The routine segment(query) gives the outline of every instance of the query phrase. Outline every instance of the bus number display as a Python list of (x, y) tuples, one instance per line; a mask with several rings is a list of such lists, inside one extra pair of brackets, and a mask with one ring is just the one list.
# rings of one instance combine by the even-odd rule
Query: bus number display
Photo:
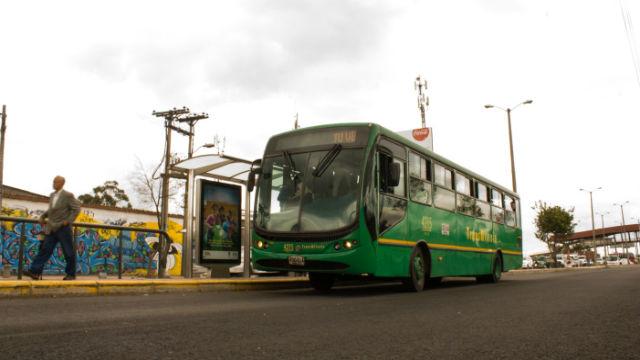
[(333, 142), (337, 144), (352, 144), (356, 142), (356, 136), (357, 132), (354, 130), (347, 130), (349, 131), (345, 131), (335, 132), (333, 134)]

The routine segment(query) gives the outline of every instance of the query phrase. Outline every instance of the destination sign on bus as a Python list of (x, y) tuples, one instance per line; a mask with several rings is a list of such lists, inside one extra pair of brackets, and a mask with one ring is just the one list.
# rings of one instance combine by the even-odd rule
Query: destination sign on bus
[(290, 133), (273, 138), (267, 146), (267, 153), (280, 152), (284, 150), (288, 150), (298, 148), (329, 145), (339, 144), (349, 146), (363, 146), (367, 144), (369, 128), (361, 127), (363, 128), (342, 128), (302, 130), (298, 132)]

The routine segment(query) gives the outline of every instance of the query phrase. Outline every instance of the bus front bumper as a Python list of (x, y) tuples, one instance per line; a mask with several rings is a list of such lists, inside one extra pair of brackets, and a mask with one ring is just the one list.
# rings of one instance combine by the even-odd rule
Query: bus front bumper
[(370, 272), (366, 267), (366, 263), (360, 260), (362, 249), (355, 249), (342, 251), (338, 253), (307, 254), (303, 253), (280, 253), (252, 248), (252, 261), (255, 269), (274, 271), (309, 272), (320, 272), (342, 274), (360, 274)]

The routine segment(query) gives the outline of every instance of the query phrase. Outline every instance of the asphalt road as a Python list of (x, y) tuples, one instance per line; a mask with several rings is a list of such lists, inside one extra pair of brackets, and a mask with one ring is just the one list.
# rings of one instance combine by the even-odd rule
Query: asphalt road
[(613, 269), (544, 273), (508, 273), (499, 284), (476, 284), (472, 279), (446, 279), (441, 286), (419, 293), (404, 293), (397, 285), (383, 284), (339, 287), (328, 294), (319, 294), (310, 289), (249, 292), (221, 292), (124, 296), (9, 299), (0, 300), (0, 358), (5, 359), (289, 359), (309, 358), (330, 359), (357, 358), (404, 359), (409, 358), (438, 359), (640, 359), (640, 266)]

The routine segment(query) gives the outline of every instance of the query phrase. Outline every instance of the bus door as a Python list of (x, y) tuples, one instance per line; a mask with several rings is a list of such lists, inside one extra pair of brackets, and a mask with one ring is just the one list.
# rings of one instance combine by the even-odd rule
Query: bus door
[(379, 251), (378, 268), (381, 276), (403, 276), (406, 271), (409, 251), (407, 245), (408, 236), (407, 207), (406, 164), (406, 152), (404, 147), (384, 139), (379, 144), (376, 158), (378, 173), (378, 202), (379, 206), (378, 225), (378, 237)]

